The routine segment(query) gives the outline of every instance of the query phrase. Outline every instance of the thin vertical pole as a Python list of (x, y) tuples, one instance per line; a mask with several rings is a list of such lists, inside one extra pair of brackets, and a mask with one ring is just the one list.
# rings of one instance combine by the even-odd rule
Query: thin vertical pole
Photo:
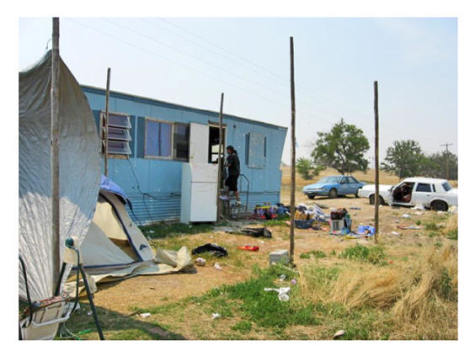
[(51, 154), (50, 152), (51, 178), (52, 228), (52, 248), (53, 252), (52, 257), (53, 258), (52, 265), (53, 288), (52, 293), (55, 294), (56, 290), (55, 286), (58, 281), (60, 274), (60, 210), (59, 193), (60, 189), (59, 184), (59, 132), (60, 128), (59, 121), (59, 93), (58, 89), (59, 85), (59, 18), (55, 17), (52, 20), (52, 51), (51, 74), (51, 88), (50, 92), (51, 108)]
[(218, 223), (221, 219), (222, 205), (220, 198), (221, 185), (222, 177), (222, 166), (223, 166), (222, 162), (223, 146), (222, 148), (223, 142), (222, 120), (223, 118), (223, 111), (224, 93), (221, 93), (220, 109), (219, 116), (219, 137), (218, 160), (218, 166), (217, 199), (217, 219)]
[(446, 147), (445, 155), (446, 153), (446, 179), (449, 180), (449, 153), (448, 146), (452, 145), (451, 143), (448, 143), (440, 145)]
[(107, 77), (105, 107), (105, 113), (103, 127), (104, 136), (103, 140), (104, 146), (104, 175), (108, 177), (108, 134), (109, 112), (109, 106), (110, 84), (110, 73), (111, 71), (109, 67), (107, 70)]
[(374, 80), (374, 102), (375, 124), (375, 200), (374, 198), (375, 204), (374, 209), (375, 231), (375, 242), (378, 243), (379, 225), (379, 165), (379, 119), (378, 96), (378, 82)]
[(291, 186), (290, 207), (291, 213), (290, 220), (290, 265), (294, 267), (294, 240), (295, 218), (295, 110), (295, 95), (294, 72), (294, 50), (293, 37), (290, 37), (290, 67), (291, 101)]

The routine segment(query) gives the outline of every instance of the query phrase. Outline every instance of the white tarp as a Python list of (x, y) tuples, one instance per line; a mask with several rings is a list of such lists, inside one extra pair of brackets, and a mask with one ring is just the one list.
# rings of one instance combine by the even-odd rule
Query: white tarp
[[(51, 50), (35, 66), (19, 75), (19, 253), (26, 265), (29, 289), (32, 300), (41, 300), (52, 296), (52, 290), (57, 281), (53, 280), (52, 260), (51, 186), (50, 179), (50, 111), (51, 69)], [(65, 239), (74, 235), (80, 243), (85, 238), (96, 205), (100, 179), (100, 170), (99, 141), (93, 116), (86, 98), (74, 77), (60, 58), (59, 79), (59, 110), (60, 132), (59, 144), (60, 184), (60, 250), (63, 257)], [(20, 297), (26, 298), (26, 291), (21, 270), (19, 290)]]

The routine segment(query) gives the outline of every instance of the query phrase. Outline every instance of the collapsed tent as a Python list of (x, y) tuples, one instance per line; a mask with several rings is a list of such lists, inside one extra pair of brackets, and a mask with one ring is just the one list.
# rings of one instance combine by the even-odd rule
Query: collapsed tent
[[(163, 274), (189, 270), (193, 268), (191, 256), (187, 248), (183, 247), (177, 251), (163, 250), (159, 248), (154, 252), (147, 239), (131, 219), (126, 209), (126, 204), (130, 204), (125, 192), (109, 178), (102, 177), (101, 185), (94, 214), (89, 231), (81, 246), (81, 256), (83, 265), (92, 281), (99, 283), (138, 275)], [(73, 291), (73, 283), (69, 283), (68, 290)]]
[[(19, 271), (19, 294), (20, 300), (31, 304), (48, 305), (35, 314), (31, 313), (29, 317), (20, 323), (20, 337), (33, 339), (54, 337), (58, 326), (58, 320), (64, 319), (66, 302), (60, 298), (51, 304), (58, 281), (53, 280), (52, 214), (50, 154), (51, 76), (52, 54), (49, 50), (42, 59), (30, 69), (19, 74), (19, 252), (21, 264)], [(78, 246), (86, 236), (96, 203), (100, 180), (100, 168), (99, 141), (93, 115), (86, 98), (75, 78), (60, 57), (58, 70), (59, 76), (59, 129), (60, 203), (60, 264), (65, 260), (65, 240), (73, 235), (76, 239)], [(59, 283), (59, 293), (63, 291), (63, 284)], [(65, 276), (71, 266), (67, 265)]]

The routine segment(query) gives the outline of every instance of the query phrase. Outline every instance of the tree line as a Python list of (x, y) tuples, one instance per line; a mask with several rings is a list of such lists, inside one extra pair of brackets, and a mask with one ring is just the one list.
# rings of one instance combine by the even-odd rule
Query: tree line
[[(347, 123), (342, 119), (333, 126), (329, 132), (317, 132), (317, 139), (310, 158), (298, 158), (296, 165), (297, 170), (303, 179), (311, 179), (319, 174), (324, 168), (331, 167), (343, 175), (358, 171), (367, 171), (369, 161), (363, 156), (369, 149), (369, 143), (362, 130), (354, 125)], [(416, 140), (396, 140), (386, 151), (386, 156), (380, 167), (382, 169), (403, 178), (413, 176), (423, 176), (435, 178), (448, 178), (452, 180), (458, 180), (458, 156), (449, 151), (443, 151), (427, 155), (422, 150), (421, 146)]]

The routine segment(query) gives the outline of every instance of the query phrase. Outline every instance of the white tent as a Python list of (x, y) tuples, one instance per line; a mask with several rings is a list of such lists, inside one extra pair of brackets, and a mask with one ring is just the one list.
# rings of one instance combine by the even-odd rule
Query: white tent
[(124, 192), (108, 178), (103, 177), (94, 215), (88, 233), (81, 246), (81, 252), (82, 262), (88, 274), (94, 282), (102, 282), (139, 275), (172, 273), (189, 269), (193, 266), (191, 256), (187, 248), (183, 247), (177, 251), (170, 251), (158, 249), (154, 252), (147, 239), (131, 219), (124, 205), (129, 201)]

